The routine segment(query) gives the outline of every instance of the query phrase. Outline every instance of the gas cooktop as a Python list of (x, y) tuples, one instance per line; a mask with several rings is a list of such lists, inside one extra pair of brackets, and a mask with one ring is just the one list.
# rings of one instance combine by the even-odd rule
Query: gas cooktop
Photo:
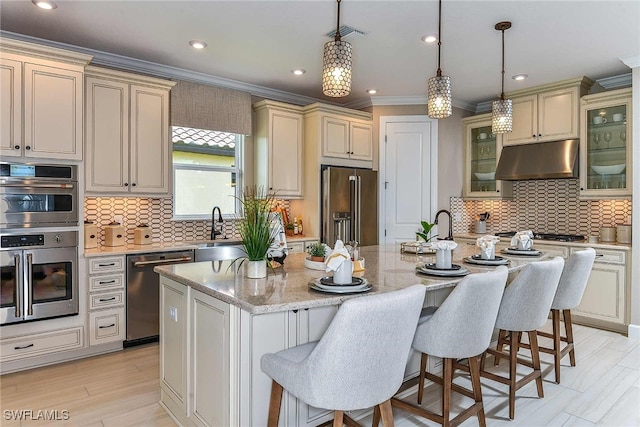
[[(546, 233), (538, 233), (534, 232), (534, 239), (541, 240), (566, 241), (566, 242), (581, 241), (585, 239), (585, 236), (581, 235), (564, 234)], [(496, 236), (503, 237), (512, 237), (517, 233), (514, 231), (510, 231), (508, 232), (501, 232), (495, 233)]]

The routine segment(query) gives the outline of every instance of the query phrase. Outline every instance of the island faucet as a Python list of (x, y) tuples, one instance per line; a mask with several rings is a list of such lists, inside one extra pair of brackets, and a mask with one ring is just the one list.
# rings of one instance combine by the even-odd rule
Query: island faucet
[(446, 238), (442, 238), (442, 240), (454, 240), (453, 238), (452, 225), (452, 218), (451, 214), (448, 210), (442, 209), (437, 212), (435, 216), (434, 224), (437, 225), (438, 223), (438, 218), (441, 213), (444, 213), (448, 215), (449, 221), (448, 235)]
[[(212, 221), (211, 230), (211, 240), (215, 240), (216, 236), (224, 234), (222, 232), (222, 227), (223, 229), (222, 223), (224, 222), (223, 219), (220, 208), (217, 206), (215, 206), (212, 211), (212, 218), (211, 223)], [(216, 209), (218, 212), (218, 217), (217, 222), (221, 224), (219, 228), (220, 229), (216, 229), (215, 222), (216, 222), (215, 217)]]

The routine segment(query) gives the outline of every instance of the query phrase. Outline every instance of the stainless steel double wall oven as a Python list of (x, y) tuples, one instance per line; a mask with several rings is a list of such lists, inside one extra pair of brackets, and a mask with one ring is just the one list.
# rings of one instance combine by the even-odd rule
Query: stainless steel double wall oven
[(52, 165), (9, 163), (0, 163), (0, 274), (0, 325), (78, 314), (78, 231), (74, 227), (78, 226), (78, 210), (77, 167), (73, 165)]

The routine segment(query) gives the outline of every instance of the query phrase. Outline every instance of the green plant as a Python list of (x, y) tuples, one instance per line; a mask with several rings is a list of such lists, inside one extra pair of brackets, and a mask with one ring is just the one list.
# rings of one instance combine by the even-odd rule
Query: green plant
[(278, 231), (276, 224), (277, 219), (277, 215), (270, 213), (275, 199), (275, 193), (266, 190), (260, 186), (249, 186), (244, 189), (242, 198), (239, 199), (243, 208), (243, 217), (240, 219), (238, 227), (239, 231), (248, 261), (256, 261), (267, 260), (267, 252), (274, 240)]
[(294, 224), (292, 223), (288, 223), (286, 224), (285, 225), (285, 229), (290, 230), (294, 230)]
[(416, 232), (416, 235), (421, 238), (426, 242), (428, 242), (432, 237), (428, 236), (431, 230), (435, 224), (427, 222), (428, 221), (421, 221), (422, 228), (423, 228), (422, 232)]
[(322, 242), (318, 242), (311, 244), (308, 248), (308, 252), (310, 256), (315, 257), (320, 257), (324, 258), (325, 254), (325, 246)]

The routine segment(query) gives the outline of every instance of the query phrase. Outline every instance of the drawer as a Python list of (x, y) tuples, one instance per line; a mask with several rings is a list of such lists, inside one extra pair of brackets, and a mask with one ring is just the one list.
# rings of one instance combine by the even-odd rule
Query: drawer
[(65, 351), (81, 348), (84, 346), (84, 334), (82, 325), (78, 327), (12, 338), (2, 339), (0, 346), (1, 361), (7, 361), (44, 355), (50, 353)]
[(106, 290), (124, 288), (125, 282), (125, 276), (124, 273), (108, 275), (101, 276), (89, 277), (89, 290), (90, 292)]
[(95, 311), (89, 313), (89, 345), (96, 345), (116, 341), (124, 341), (125, 337), (125, 309), (122, 307), (114, 309)]
[(538, 244), (534, 240), (534, 247), (542, 252), (547, 254), (549, 259), (558, 256), (565, 258), (569, 256), (569, 246), (560, 246), (552, 245)]
[(89, 274), (97, 274), (113, 272), (124, 271), (125, 267), (125, 261), (124, 256), (119, 256), (115, 257), (111, 257), (89, 258)]
[[(596, 248), (596, 254), (595, 263), (620, 264), (625, 264), (626, 259), (626, 255), (624, 251), (620, 251)], [(572, 254), (584, 249), (580, 248), (571, 248), (571, 252)]]
[(124, 305), (124, 290), (121, 291), (93, 294), (90, 295), (90, 299), (89, 310), (93, 310), (107, 308), (115, 307)]
[(287, 246), (289, 250), (289, 253), (301, 253), (305, 251), (305, 243), (303, 242), (293, 242), (289, 243), (288, 241)]

